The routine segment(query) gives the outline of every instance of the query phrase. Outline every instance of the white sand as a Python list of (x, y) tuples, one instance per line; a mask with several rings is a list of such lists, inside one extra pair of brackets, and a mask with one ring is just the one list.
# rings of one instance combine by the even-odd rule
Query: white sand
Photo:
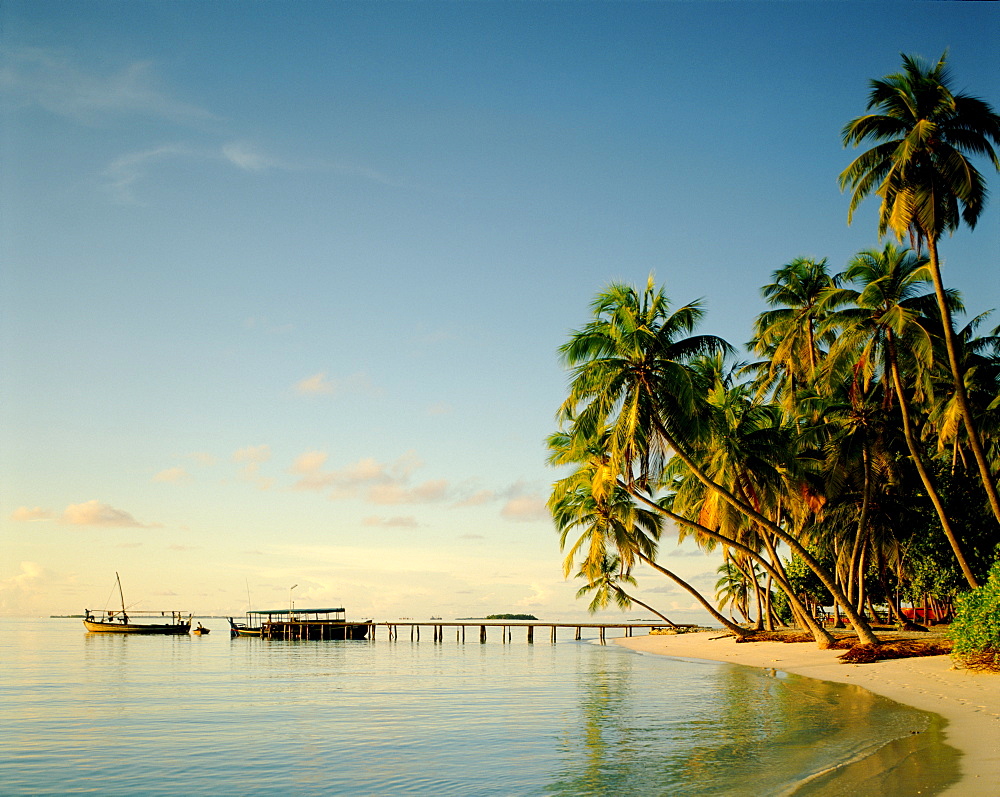
[(712, 631), (678, 635), (657, 635), (614, 639), (617, 644), (641, 652), (717, 661), (772, 669), (822, 680), (856, 685), (904, 704), (941, 715), (949, 721), (944, 733), (949, 744), (963, 752), (960, 764), (963, 779), (941, 794), (953, 797), (997, 797), (1000, 793), (1000, 675), (954, 669), (950, 655), (890, 660), (871, 664), (845, 664), (837, 659), (843, 650), (821, 650), (813, 643), (758, 642), (737, 644), (733, 638), (713, 639), (724, 632)]

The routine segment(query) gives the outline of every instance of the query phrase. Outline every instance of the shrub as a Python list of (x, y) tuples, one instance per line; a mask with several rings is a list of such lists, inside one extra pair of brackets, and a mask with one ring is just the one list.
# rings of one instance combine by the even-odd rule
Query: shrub
[(987, 669), (1000, 672), (1000, 558), (991, 567), (986, 583), (980, 587), (958, 596), (956, 616), (950, 627), (950, 635), (954, 644), (953, 655), (964, 666), (974, 669)]

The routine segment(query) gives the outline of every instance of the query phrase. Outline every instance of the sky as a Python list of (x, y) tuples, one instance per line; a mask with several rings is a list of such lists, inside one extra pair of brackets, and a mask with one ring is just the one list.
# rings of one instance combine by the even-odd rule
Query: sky
[[(556, 350), (587, 318), (592, 297), (612, 280), (643, 285), (651, 273), (677, 305), (701, 299), (707, 311), (701, 330), (744, 345), (772, 272), (798, 256), (825, 257), (839, 270), (856, 251), (877, 245), (875, 200), (865, 202), (851, 226), (836, 177), (857, 153), (842, 147), (840, 128), (865, 110), (869, 80), (898, 70), (901, 51), (936, 58), (947, 48), (955, 85), (1000, 107), (1000, 14), (992, 3), (648, 2), (66, 2), (7, 0), (0, 7), (0, 156), (0, 616), (37, 616), (103, 608), (114, 596), (116, 571), (133, 608), (236, 616), (252, 608), (345, 606), (352, 619), (449, 618), (522, 611), (549, 620), (586, 619), (544, 504), (557, 473), (547, 466), (545, 443), (568, 384)], [(940, 244), (946, 285), (961, 291), (970, 315), (1000, 307), (1000, 203), (992, 202), (974, 232), (963, 229)], [(704, 620), (691, 598), (656, 574), (639, 571), (637, 595), (679, 623)], [(660, 561), (711, 594), (719, 561), (665, 534)], [(595, 615), (609, 621), (650, 616), (638, 608)]]

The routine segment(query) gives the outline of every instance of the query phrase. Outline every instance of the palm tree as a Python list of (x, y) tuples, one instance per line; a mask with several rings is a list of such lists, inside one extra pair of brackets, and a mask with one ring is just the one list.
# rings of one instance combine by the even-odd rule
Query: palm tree
[(842, 130), (844, 144), (856, 147), (869, 139), (876, 145), (859, 156), (839, 175), (841, 188), (851, 187), (848, 223), (862, 200), (873, 193), (880, 197), (879, 234), (894, 233), (900, 242), (908, 234), (917, 248), (926, 242), (937, 303), (941, 318), (955, 394), (969, 440), (994, 515), (1000, 523), (1000, 497), (984, 451), (967, 396), (957, 343), (940, 268), (937, 243), (944, 232), (953, 232), (963, 222), (973, 229), (985, 206), (987, 191), (984, 178), (970, 160), (970, 156), (984, 156), (1000, 171), (1000, 160), (992, 145), (1000, 145), (1000, 118), (987, 102), (967, 94), (953, 92), (945, 54), (932, 66), (920, 58), (903, 54), (903, 71), (872, 81), (866, 109), (876, 111), (852, 120)]
[[(901, 357), (908, 356), (911, 375), (919, 380), (933, 367), (933, 337), (921, 320), (931, 306), (930, 295), (921, 291), (929, 278), (926, 261), (911, 250), (899, 248), (888, 242), (882, 250), (864, 250), (854, 257), (843, 274), (845, 281), (858, 284), (861, 291), (845, 288), (828, 290), (824, 301), (829, 308), (844, 308), (831, 315), (830, 324), (840, 328), (841, 333), (828, 358), (829, 374), (835, 374), (846, 363), (852, 370), (863, 369), (864, 388), (872, 378), (889, 377), (899, 406), (904, 436), (912, 459), (967, 581), (975, 589), (977, 583), (946, 512), (924, 458), (913, 423), (909, 394), (902, 377)], [(959, 307), (956, 296), (948, 296), (949, 306)], [(918, 386), (917, 396), (929, 391)]]
[(620, 557), (615, 554), (608, 554), (600, 564), (600, 576), (595, 580), (585, 568), (576, 575), (588, 578), (588, 583), (578, 590), (576, 597), (580, 598), (590, 593), (594, 593), (587, 610), (592, 614), (607, 607), (612, 601), (623, 610), (627, 610), (634, 604), (640, 605), (676, 629), (676, 624), (663, 614), (626, 591), (621, 584), (636, 585), (636, 580), (628, 569), (623, 569)]
[(629, 285), (612, 284), (591, 303), (595, 318), (559, 349), (567, 366), (573, 370), (569, 395), (559, 412), (563, 420), (572, 419), (576, 434), (590, 440), (599, 429), (609, 429), (607, 474), (623, 481), (630, 490), (643, 491), (662, 472), (669, 455), (677, 456), (698, 480), (729, 504), (781, 540), (803, 559), (843, 605), (862, 642), (874, 644), (879, 642), (866, 621), (847, 602), (834, 579), (795, 538), (705, 473), (692, 454), (704, 423), (698, 374), (686, 364), (695, 356), (729, 349), (728, 344), (713, 336), (689, 336), (703, 313), (696, 303), (672, 312), (664, 292), (656, 289), (651, 276), (642, 294)]
[(835, 286), (834, 279), (828, 271), (826, 259), (797, 258), (772, 273), (772, 282), (761, 289), (762, 297), (774, 308), (759, 315), (755, 323), (754, 337), (749, 344), (757, 354), (766, 356), (767, 360), (758, 369), (761, 373), (759, 380), (763, 393), (773, 386), (785, 406), (790, 407), (798, 390), (811, 382), (818, 368), (821, 355), (821, 346), (824, 336), (818, 333), (823, 314), (819, 301), (823, 290)]
[(557, 433), (549, 437), (550, 463), (567, 464), (574, 455), (584, 460), (573, 474), (555, 483), (548, 505), (560, 537), (561, 548), (565, 550), (571, 531), (579, 531), (579, 537), (572, 544), (564, 562), (564, 574), (569, 575), (578, 556), (583, 556), (577, 576), (588, 578), (589, 586), (578, 591), (579, 598), (592, 587), (600, 589), (594, 599), (600, 609), (600, 601), (614, 597), (619, 600), (629, 597), (612, 589), (608, 579), (608, 562), (613, 561), (620, 573), (628, 573), (636, 560), (644, 562), (685, 589), (718, 621), (737, 636), (748, 636), (750, 632), (725, 618), (692, 586), (675, 574), (655, 562), (656, 544), (662, 524), (660, 514), (653, 509), (638, 506), (625, 488), (615, 482), (609, 485), (596, 476), (606, 467), (604, 454), (597, 445), (578, 445), (570, 434)]

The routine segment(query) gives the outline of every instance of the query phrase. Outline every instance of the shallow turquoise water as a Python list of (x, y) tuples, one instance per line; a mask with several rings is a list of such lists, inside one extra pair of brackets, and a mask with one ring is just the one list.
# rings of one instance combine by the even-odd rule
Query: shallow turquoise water
[[(931, 794), (954, 776), (956, 754), (940, 742), (939, 723), (931, 716), (855, 688), (729, 665), (638, 655), (609, 644), (478, 641), (275, 642), (229, 638), (223, 621), (207, 621), (214, 633), (204, 637), (148, 637), (86, 634), (79, 620), (5, 620), (0, 623), (0, 791), (4, 794), (214, 794), (627, 795)], [(809, 780), (828, 768), (837, 775)]]

